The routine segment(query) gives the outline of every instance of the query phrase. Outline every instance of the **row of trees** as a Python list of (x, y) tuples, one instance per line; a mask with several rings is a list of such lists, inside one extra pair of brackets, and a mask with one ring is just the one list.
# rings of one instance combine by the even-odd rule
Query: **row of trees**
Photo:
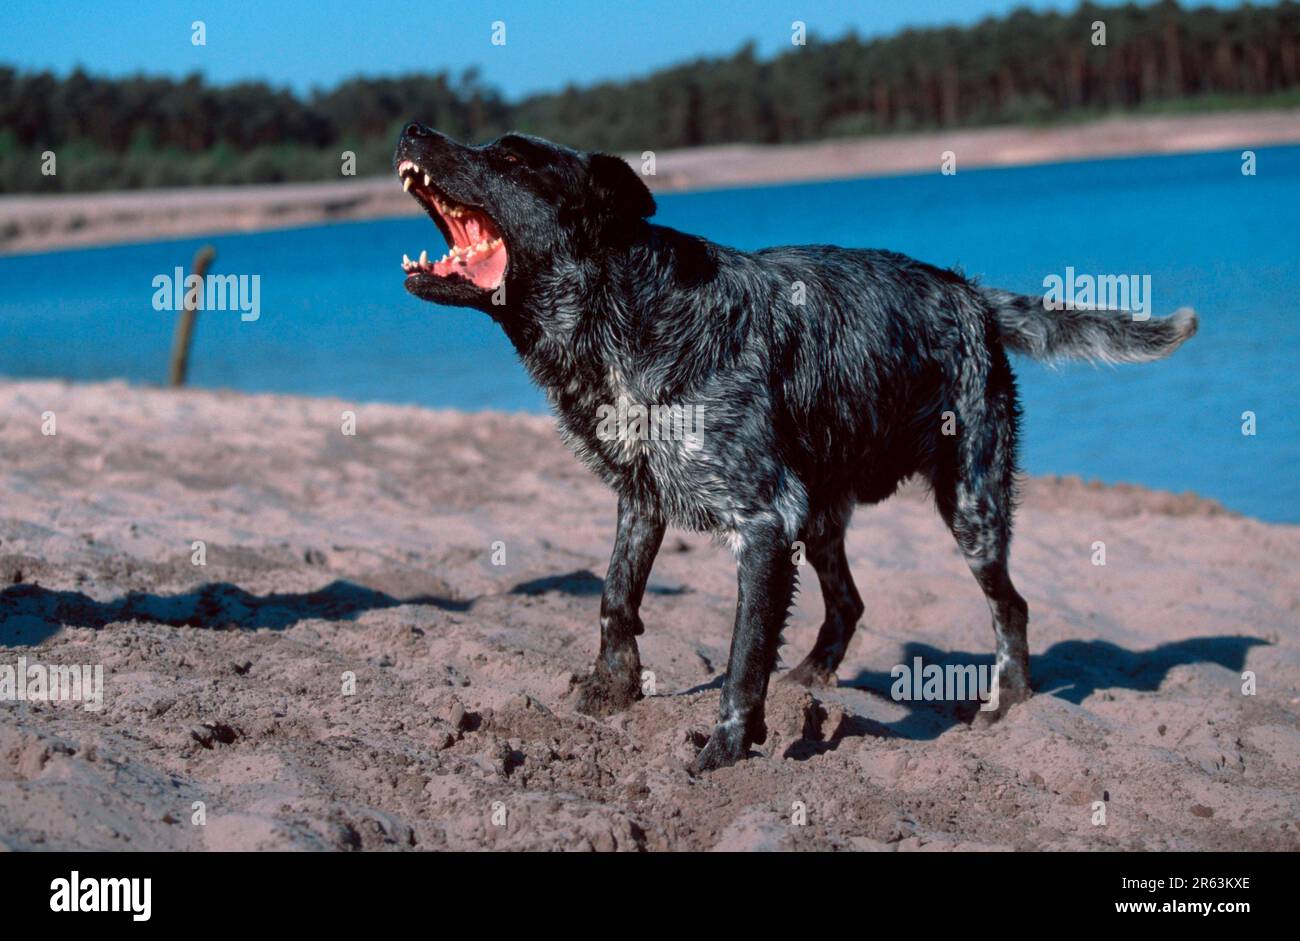
[[(78, 71), (65, 78), (0, 68), (0, 191), (107, 188), (337, 177), (341, 150), (355, 150), (361, 172), (379, 172), (387, 163), (398, 127), (413, 117), (463, 139), (482, 140), (514, 127), (582, 147), (634, 151), (740, 141), (771, 143), (950, 126), (1042, 121), (1120, 110), (1300, 102), (1300, 3), (1290, 0), (1264, 7), (1186, 9), (1166, 0), (1153, 6), (1103, 7), (1086, 3), (1070, 14), (1020, 11), (966, 28), (913, 29), (885, 39), (864, 40), (852, 34), (831, 42), (814, 38), (771, 60), (762, 60), (749, 44), (730, 57), (701, 60), (631, 80), (506, 101), (474, 72), (352, 80), (305, 98), (256, 82), (212, 88), (198, 78), (97, 78)], [(38, 155), (46, 149), (75, 157), (76, 171), (42, 177)]]

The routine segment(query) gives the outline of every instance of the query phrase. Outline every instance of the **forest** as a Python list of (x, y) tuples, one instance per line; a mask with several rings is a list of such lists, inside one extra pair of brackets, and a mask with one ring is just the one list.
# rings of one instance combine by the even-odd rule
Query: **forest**
[[(963, 28), (910, 29), (886, 38), (816, 38), (766, 60), (748, 43), (732, 55), (684, 63), (641, 77), (507, 100), (475, 71), (355, 79), (306, 96), (258, 82), (212, 86), (198, 76), (105, 78), (77, 71), (65, 76), (0, 67), (0, 192), (39, 192), (338, 179), (343, 151), (354, 152), (358, 176), (387, 172), (398, 129), (413, 118), (475, 143), (514, 128), (578, 147), (635, 153), (729, 142), (780, 143), (951, 127), (1072, 121), (1125, 112), (1195, 111), (1300, 104), (1300, 2), (1230, 9), (1185, 7), (1166, 0), (1152, 5), (1103, 6), (1086, 3), (1069, 13), (1016, 12)], [(43, 152), (56, 154), (58, 174), (41, 174)], [(1096, 44), (1096, 21), (1105, 23), (1105, 45)]]

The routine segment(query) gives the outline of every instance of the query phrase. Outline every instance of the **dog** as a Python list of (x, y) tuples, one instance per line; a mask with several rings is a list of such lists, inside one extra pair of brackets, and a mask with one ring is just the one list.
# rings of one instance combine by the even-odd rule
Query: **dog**
[[(576, 688), (576, 710), (602, 716), (641, 698), (640, 602), (667, 524), (712, 533), (732, 548), (738, 567), (738, 602), (718, 721), (695, 761), (702, 772), (733, 764), (766, 739), (764, 703), (796, 582), (799, 555), (812, 564), (824, 598), (825, 616), (813, 648), (788, 678), (807, 685), (832, 683), (864, 608), (845, 559), (844, 535), (855, 505), (883, 501), (913, 474), (924, 479), (991, 609), (996, 644), (997, 716), (1029, 696), (1028, 609), (1007, 572), (1015, 502), (1019, 403), (1007, 350), (1038, 358), (1140, 363), (1165, 357), (1197, 331), (1193, 311), (1139, 321), (1121, 311), (1046, 308), (1044, 298), (985, 288), (962, 276), (888, 251), (816, 245), (742, 252), (650, 222), (657, 204), (641, 177), (617, 156), (576, 151), (536, 137), (511, 132), (483, 146), (465, 145), (420, 124), (409, 124), (400, 137), (393, 164), (405, 189), (426, 209), (450, 247), (440, 259), (403, 257), (406, 290), (420, 299), (484, 311), (500, 324), (531, 376), (547, 394), (564, 440), (618, 495), (617, 532), (600, 605), (600, 647), (594, 670)], [(653, 435), (639, 421), (617, 434), (602, 433), (602, 418), (614, 404), (688, 406), (704, 417), (699, 434)]]

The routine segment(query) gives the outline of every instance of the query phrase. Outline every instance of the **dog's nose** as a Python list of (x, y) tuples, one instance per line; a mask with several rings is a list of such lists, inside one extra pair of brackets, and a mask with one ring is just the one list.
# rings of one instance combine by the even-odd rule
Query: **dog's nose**
[(431, 131), (418, 123), (409, 123), (404, 130), (404, 136), (410, 138), (421, 138), (431, 136)]

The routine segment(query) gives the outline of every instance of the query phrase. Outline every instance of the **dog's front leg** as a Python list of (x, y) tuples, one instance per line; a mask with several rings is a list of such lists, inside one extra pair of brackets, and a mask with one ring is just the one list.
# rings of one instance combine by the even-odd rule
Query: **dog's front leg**
[(650, 572), (664, 534), (665, 524), (657, 514), (647, 513), (620, 495), (618, 510), (618, 526), (615, 544), (605, 580), (601, 603), (601, 639), (600, 650), (594, 671), (580, 684), (576, 707), (579, 712), (592, 715), (607, 715), (625, 708), (641, 697), (641, 666), (635, 637), (643, 632), (639, 609)]
[(738, 600), (727, 674), (722, 690), (719, 722), (696, 761), (701, 772), (730, 765), (744, 757), (750, 744), (763, 744), (767, 735), (764, 707), (770, 675), (775, 666), (780, 634), (786, 619), (795, 584), (796, 570), (784, 529), (778, 522), (749, 526), (742, 534), (738, 561)]

